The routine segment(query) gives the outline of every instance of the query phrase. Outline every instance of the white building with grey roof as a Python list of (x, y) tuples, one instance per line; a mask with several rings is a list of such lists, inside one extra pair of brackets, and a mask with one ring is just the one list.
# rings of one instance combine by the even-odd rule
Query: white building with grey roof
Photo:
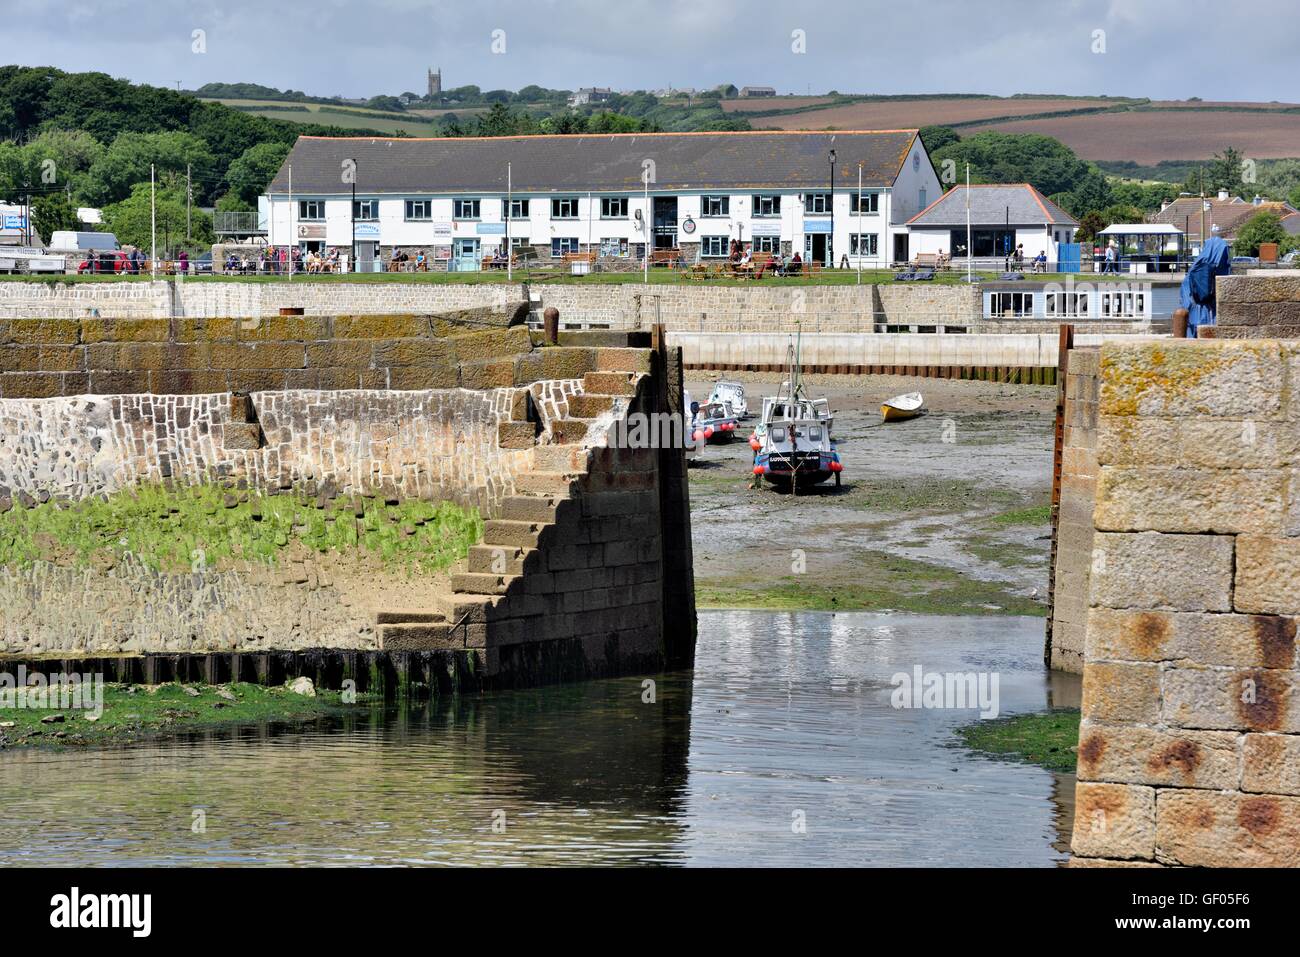
[(638, 262), (646, 247), (689, 262), (726, 259), (733, 239), (755, 252), (799, 253), (805, 261), (877, 268), (907, 257), (908, 221), (943, 192), (917, 131), (902, 131), (812, 132), (775, 131), (452, 138), (340, 138), (300, 137), (268, 189), (270, 244), (349, 253), (355, 239), (360, 260), (389, 257), (395, 248), (458, 269), (473, 269), (508, 245), (546, 260), (584, 251)]
[[(1000, 260), (1010, 256), (1019, 245), (1027, 262), (1043, 252), (1052, 265), (1059, 261), (1058, 248), (1060, 243), (1071, 243), (1079, 226), (1078, 221), (1029, 184), (974, 184), (969, 187), (971, 244), (975, 259)], [(941, 196), (908, 221), (912, 257), (922, 254), (946, 254), (955, 260), (967, 257), (967, 186), (959, 185)]]

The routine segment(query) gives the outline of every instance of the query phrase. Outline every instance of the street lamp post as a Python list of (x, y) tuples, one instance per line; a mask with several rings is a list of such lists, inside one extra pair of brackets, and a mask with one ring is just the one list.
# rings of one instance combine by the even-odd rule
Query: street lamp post
[(830, 269), (834, 268), (835, 264), (833, 244), (835, 220), (834, 213), (834, 170), (836, 159), (836, 149), (831, 149), (828, 155), (830, 170), (830, 231), (827, 241), (827, 256)]
[(356, 196), (356, 187), (357, 165), (354, 157), (351, 161), (351, 259), (350, 271), (357, 272), (356, 215), (357, 211)]

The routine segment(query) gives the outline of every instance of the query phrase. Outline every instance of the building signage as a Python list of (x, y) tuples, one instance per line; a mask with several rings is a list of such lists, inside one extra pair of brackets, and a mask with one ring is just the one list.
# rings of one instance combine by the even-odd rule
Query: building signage
[(378, 224), (372, 223), (357, 223), (355, 226), (355, 236), (359, 239), (378, 239), (380, 236), (380, 228)]
[(6, 214), (3, 218), (3, 229), (22, 230), (26, 228), (25, 217), (20, 214), (15, 215), (11, 214)]
[(434, 237), (444, 237), (449, 239), (453, 234), (452, 221), (436, 221), (432, 223)]
[(477, 224), (477, 235), (504, 235), (506, 231), (505, 222), (495, 223), (487, 223), (481, 222)]
[(756, 223), (751, 224), (750, 231), (752, 236), (780, 236), (781, 227), (779, 223)]
[(296, 229), (297, 240), (325, 240), (326, 236), (326, 226), (322, 223), (317, 224), (298, 224)]
[(832, 225), (830, 219), (820, 219), (812, 220), (806, 219), (803, 223), (803, 232), (806, 234), (828, 234), (832, 232)]
[(696, 228), (696, 221), (688, 215), (683, 221), (681, 225), (681, 230), (688, 235), (693, 234)]

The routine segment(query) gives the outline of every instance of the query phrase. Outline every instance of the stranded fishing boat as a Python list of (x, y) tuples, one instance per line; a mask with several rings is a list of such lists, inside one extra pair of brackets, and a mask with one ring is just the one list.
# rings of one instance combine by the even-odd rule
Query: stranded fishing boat
[(698, 441), (730, 442), (738, 426), (737, 420), (724, 402), (710, 402), (700, 407), (694, 421), (692, 437)]
[(743, 384), (738, 382), (727, 380), (718, 380), (714, 384), (708, 403), (721, 403), (729, 405), (731, 414), (735, 416), (738, 420), (742, 420), (750, 416)]
[(755, 453), (753, 473), (779, 488), (796, 491), (800, 488), (819, 484), (833, 477), (837, 486), (841, 483), (842, 464), (831, 434), (833, 420), (827, 399), (809, 399), (803, 392), (799, 369), (798, 346), (793, 344), (790, 349), (791, 375), (777, 396), (764, 399), (762, 421), (749, 441)]
[[(688, 464), (693, 461), (704, 448), (706, 444), (706, 440), (703, 436), (702, 430), (698, 429), (699, 403), (692, 400), (690, 392), (683, 390), (683, 400), (686, 411), (685, 416), (685, 427), (683, 431), (683, 440), (685, 448), (685, 454)], [(697, 432), (700, 437), (696, 438)]]
[(920, 393), (915, 392), (897, 396), (884, 402), (881, 407), (882, 422), (899, 421), (914, 418), (923, 414), (924, 399)]

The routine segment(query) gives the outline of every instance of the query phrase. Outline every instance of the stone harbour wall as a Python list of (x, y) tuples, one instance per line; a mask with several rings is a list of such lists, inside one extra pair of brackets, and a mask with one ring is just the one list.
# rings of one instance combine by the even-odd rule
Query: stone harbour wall
[(796, 320), (807, 331), (871, 331), (873, 322), (895, 325), (977, 325), (981, 317), (979, 288), (945, 284), (902, 285), (876, 284), (762, 286), (618, 283), (527, 283), (521, 275), (519, 282), (460, 283), (424, 281), (307, 281), (248, 282), (205, 280), (201, 281), (0, 282), (0, 318), (78, 319), (105, 316), (136, 319), (270, 317), (287, 307), (303, 309), (309, 318), (343, 315), (416, 314), (480, 308), (501, 308), (516, 300), (528, 300), (530, 289), (537, 309), (555, 305), (566, 325), (648, 330), (656, 321), (678, 331), (794, 330)]
[(1217, 280), (1216, 298), (1217, 308), (1215, 337), (1225, 339), (1259, 338), (1280, 339), (1300, 339), (1300, 275), (1247, 275), (1243, 276), (1223, 276)]
[(520, 304), (500, 310), (440, 315), (349, 315), (195, 319), (161, 318), (0, 319), (0, 397), (15, 398), (131, 393), (178, 394), (298, 390), (373, 389), (414, 390), (462, 387), (480, 389), (560, 377), (535, 354)]
[[(63, 377), (47, 397), (0, 397), (0, 653), (14, 659), (178, 655), (231, 657), (327, 649), (419, 658), (456, 676), (456, 687), (485, 688), (690, 666), (696, 638), (683, 449), (610, 449), (607, 434), (630, 410), (681, 411), (681, 359), (661, 334), (569, 333), (563, 346), (536, 347), (522, 325), (466, 330), (466, 317), (340, 316), (226, 320), (85, 319), (0, 321), (8, 346), (0, 384), (17, 361), (64, 362), (109, 339), (126, 374), (136, 375), (134, 346), (160, 346), (136, 392), (59, 394), (77, 383)], [(199, 391), (183, 346), (275, 355), (274, 383), (292, 371), (281, 360), (349, 344), (360, 344), (351, 360), (359, 377), (402, 346), (404, 387)], [(431, 377), (449, 388), (419, 388)], [(60, 329), (71, 342), (47, 343)], [(218, 383), (230, 388), (236, 369)]]
[(1086, 634), (1073, 849), (1075, 865), (1300, 866), (1300, 669), (1297, 662), (1296, 616), (1300, 614), (1300, 343), (1259, 340), (1237, 342), (1205, 341), (1103, 345), (1097, 444), (1098, 468), (1089, 613)]
[[(499, 425), (510, 417), (520, 389), (393, 391), (389, 390), (261, 392), (251, 394), (252, 422), (235, 420), (229, 395), (161, 395), (143, 394), (36, 399), (0, 399), (0, 509), (19, 498), (76, 500), (152, 483), (223, 483), (264, 490), (327, 486), (344, 495), (390, 495), (401, 499), (448, 500), (490, 511), (514, 490), (515, 477), (532, 464), (532, 448), (500, 448)], [(533, 384), (534, 402), (546, 419), (562, 418), (566, 396), (581, 390), (581, 379)]]

